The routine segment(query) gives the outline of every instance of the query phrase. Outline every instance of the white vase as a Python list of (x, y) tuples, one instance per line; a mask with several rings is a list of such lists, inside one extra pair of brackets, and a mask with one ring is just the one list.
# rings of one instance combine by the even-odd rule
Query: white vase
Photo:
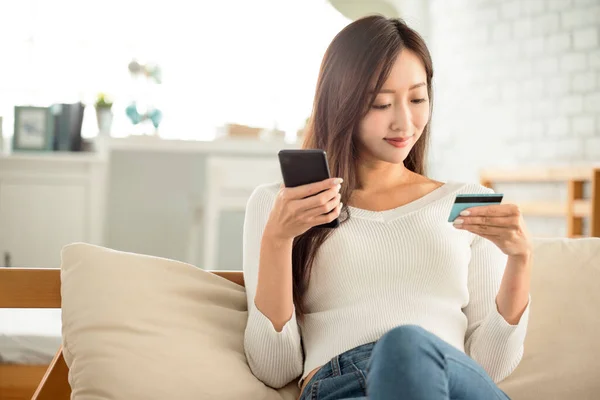
[(99, 134), (109, 136), (110, 134), (113, 118), (113, 114), (111, 108), (96, 108), (96, 112)]

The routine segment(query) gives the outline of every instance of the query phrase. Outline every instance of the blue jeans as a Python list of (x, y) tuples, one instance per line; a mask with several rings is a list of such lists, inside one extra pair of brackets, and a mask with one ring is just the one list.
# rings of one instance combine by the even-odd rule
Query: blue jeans
[(333, 358), (314, 375), (306, 386), (299, 400), (327, 400), (360, 399), (384, 400), (392, 399), (409, 400), (435, 400), (439, 399), (464, 400), (510, 400), (506, 394), (499, 389), (483, 369), (468, 356), (431, 333), (417, 326), (408, 325), (395, 328), (384, 335), (376, 342), (359, 346)]

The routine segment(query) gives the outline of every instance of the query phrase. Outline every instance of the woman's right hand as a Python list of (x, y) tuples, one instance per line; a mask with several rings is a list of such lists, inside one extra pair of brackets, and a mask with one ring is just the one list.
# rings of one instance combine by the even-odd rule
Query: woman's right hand
[(291, 240), (315, 226), (331, 222), (339, 216), (342, 206), (340, 199), (341, 178), (331, 178), (322, 181), (291, 188), (282, 187), (279, 192), (265, 228), (265, 234), (271, 237), (283, 240)]

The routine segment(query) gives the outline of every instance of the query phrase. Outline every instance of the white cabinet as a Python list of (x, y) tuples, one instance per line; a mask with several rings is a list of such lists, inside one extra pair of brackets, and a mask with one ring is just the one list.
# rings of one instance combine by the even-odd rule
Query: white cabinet
[(282, 148), (297, 148), (299, 144), (274, 141), (226, 139), (209, 142), (178, 141), (144, 138), (112, 139), (107, 148), (110, 154), (109, 182), (107, 204), (107, 246), (116, 249), (184, 261), (205, 269), (242, 269), (243, 222), (246, 203), (253, 189), (260, 184), (282, 180), (277, 154)]
[[(266, 155), (262, 157), (243, 157), (239, 156), (209, 156), (206, 161), (205, 178), (206, 186), (204, 204), (200, 207), (203, 218), (203, 226), (193, 224), (189, 237), (188, 262), (196, 265), (200, 265), (206, 269), (220, 269), (219, 257), (220, 219), (221, 213), (229, 211), (238, 211), (245, 212), (247, 201), (254, 190), (258, 185), (277, 182), (282, 180), (278, 160), (275, 155)], [(199, 229), (203, 229), (204, 242), (203, 247), (204, 256), (202, 263), (193, 251)], [(243, 243), (234, 243), (231, 247), (241, 250)], [(241, 260), (236, 268), (241, 270)], [(231, 241), (228, 237), (227, 241), (230, 246)]]
[(103, 245), (104, 195), (106, 162), (92, 155), (80, 154), (63, 154), (50, 153), (37, 155), (16, 155), (0, 157), (0, 266), (26, 267), (57, 268), (60, 264), (60, 251), (63, 246), (73, 242), (82, 241)]
[(257, 185), (280, 180), (277, 152), (283, 148), (296, 148), (297, 144), (251, 140), (221, 140), (210, 142), (165, 140), (154, 138), (128, 138), (96, 142), (97, 153), (52, 153), (0, 155), (0, 267), (6, 266), (5, 254), (13, 267), (59, 267), (61, 248), (67, 244), (80, 241), (117, 249), (185, 261), (211, 269), (241, 269), (243, 217), (248, 196)]
[(59, 267), (57, 256), (60, 248), (66, 243), (82, 240), (85, 236), (85, 185), (56, 185), (44, 184), (22, 181), (24, 182), (6, 183), (0, 182), (0, 241), (3, 251), (9, 259), (12, 266), (45, 267)]

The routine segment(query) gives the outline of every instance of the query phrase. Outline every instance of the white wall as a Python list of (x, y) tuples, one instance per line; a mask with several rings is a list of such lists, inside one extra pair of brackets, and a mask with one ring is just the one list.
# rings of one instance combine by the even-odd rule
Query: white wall
[[(513, 1), (491, 0), (430, 0), (429, 5), (429, 43), (433, 56), (435, 72), (435, 95), (430, 175), (442, 180), (478, 180), (478, 170), (482, 167), (498, 166), (562, 164), (600, 161), (600, 0), (523, 0)], [(519, 191), (529, 198), (553, 198), (564, 193), (563, 186), (541, 186)], [(564, 234), (564, 221), (531, 221), (532, 232), (542, 234)]]

